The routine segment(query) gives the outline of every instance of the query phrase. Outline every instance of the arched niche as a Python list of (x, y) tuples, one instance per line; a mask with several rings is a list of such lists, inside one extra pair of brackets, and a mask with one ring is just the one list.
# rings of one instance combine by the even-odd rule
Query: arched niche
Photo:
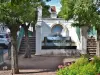
[(56, 34), (57, 33), (61, 33), (63, 29), (63, 26), (59, 24), (56, 24), (52, 26), (51, 31), (51, 32)]
[(54, 24), (51, 28), (51, 33), (54, 34), (59, 34), (65, 37), (68, 36), (69, 36), (69, 32), (67, 27), (60, 24)]

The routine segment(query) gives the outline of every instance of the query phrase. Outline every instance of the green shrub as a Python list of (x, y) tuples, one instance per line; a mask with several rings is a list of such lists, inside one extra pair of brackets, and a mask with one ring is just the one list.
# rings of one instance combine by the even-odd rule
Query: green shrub
[(68, 67), (63, 68), (58, 70), (57, 73), (57, 75), (96, 75), (97, 73), (96, 64), (90, 63), (88, 60), (88, 58), (82, 57), (80, 58), (74, 63)]
[(89, 60), (88, 62), (88, 58), (82, 57), (78, 59), (75, 63), (75, 65), (79, 66), (83, 66), (87, 64), (88, 64)]
[(88, 58), (89, 58), (89, 54), (81, 54), (81, 57)]
[(99, 69), (97, 71), (98, 74), (100, 74), (100, 66)]
[(57, 75), (68, 75), (68, 73), (69, 69), (67, 67), (63, 67), (65, 68), (62, 68), (57, 71)]
[(90, 63), (87, 63), (89, 64), (82, 66), (84, 67), (81, 67), (79, 74), (80, 75), (96, 75), (96, 66)]
[(97, 73), (100, 73), (100, 57), (95, 56), (92, 62), (90, 62), (96, 65), (96, 69)]

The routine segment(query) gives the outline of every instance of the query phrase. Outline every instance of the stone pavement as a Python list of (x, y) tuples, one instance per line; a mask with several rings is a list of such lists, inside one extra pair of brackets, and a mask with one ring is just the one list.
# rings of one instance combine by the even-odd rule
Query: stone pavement
[[(45, 71), (41, 70), (34, 70), (30, 69), (32, 70), (20, 70), (20, 74), (12, 74), (15, 75), (56, 75), (56, 71), (49, 71), (43, 70)], [(6, 70), (8, 71), (0, 71), (0, 75), (12, 75), (11, 70)]]
[[(19, 69), (20, 72), (21, 73), (16, 75), (56, 75), (56, 70), (57, 72), (58, 65), (61, 65), (65, 63), (65, 62), (74, 61), (78, 58), (72, 57), (74, 58), (69, 58), (65, 56), (38, 56), (32, 55), (32, 57), (30, 58), (24, 58), (24, 56), (23, 55), (19, 55), (18, 59), (19, 61), (19, 67), (20, 71)], [(6, 66), (10, 67), (8, 69), (10, 70), (5, 71), (1, 70), (3, 71), (0, 71), (0, 75), (12, 75), (11, 72), (10, 68), (11, 64), (10, 65), (11, 61), (10, 63), (11, 60), (8, 60), (6, 57), (5, 60), (6, 58), (5, 62), (5, 66)]]

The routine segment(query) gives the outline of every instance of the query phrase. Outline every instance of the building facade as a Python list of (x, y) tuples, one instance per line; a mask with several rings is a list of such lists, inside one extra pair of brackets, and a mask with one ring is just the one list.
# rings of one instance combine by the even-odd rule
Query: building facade
[[(72, 27), (72, 25), (71, 24), (75, 21), (71, 20), (68, 21), (61, 18), (57, 18), (56, 10), (55, 6), (53, 6), (49, 9), (51, 9), (51, 13), (50, 18), (42, 18), (42, 7), (40, 7), (42, 6), (38, 7), (38, 20), (36, 26), (36, 55), (46, 55), (50, 54), (59, 55), (65, 55), (69, 56), (75, 54), (73, 55), (86, 54), (87, 47), (85, 46), (87, 46), (86, 41), (87, 43), (85, 36), (83, 36), (86, 35), (85, 31), (83, 31), (84, 34), (85, 35), (81, 34), (80, 31), (82, 32), (82, 29), (80, 29), (76, 27)], [(86, 30), (85, 26), (83, 29)], [(84, 40), (81, 40), (82, 39)]]

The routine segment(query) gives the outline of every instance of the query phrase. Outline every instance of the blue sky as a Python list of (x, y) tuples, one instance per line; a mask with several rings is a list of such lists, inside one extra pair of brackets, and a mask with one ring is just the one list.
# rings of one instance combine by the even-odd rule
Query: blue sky
[(52, 0), (48, 2), (45, 4), (52, 6), (56, 6), (56, 8), (57, 14), (60, 10), (61, 4), (60, 5), (60, 0)]

